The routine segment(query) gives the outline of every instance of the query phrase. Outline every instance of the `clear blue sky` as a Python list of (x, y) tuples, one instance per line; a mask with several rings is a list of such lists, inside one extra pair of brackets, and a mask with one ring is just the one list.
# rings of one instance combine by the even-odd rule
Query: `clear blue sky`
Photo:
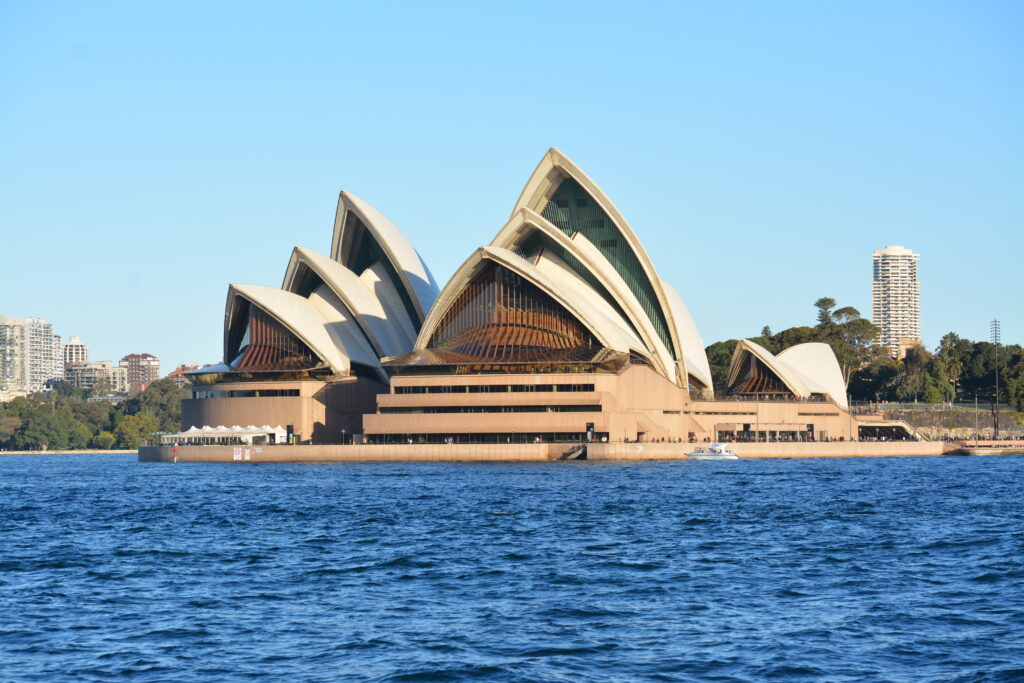
[(924, 342), (932, 348), (945, 331), (987, 339), (989, 319), (1002, 319), (1005, 342), (1024, 342), (1024, 40), (1024, 2), (960, 2), (373, 3), (297, 2), (0, 2), (0, 314), (44, 316), (62, 336), (79, 335), (97, 360), (150, 351), (169, 369), (179, 361), (219, 361), (226, 287), (231, 282), (279, 285), (294, 244), (328, 252), (337, 192), (346, 188), (374, 204), (411, 239), (441, 284), (474, 248), (488, 242), (506, 219), (532, 168), (550, 145), (561, 148), (605, 189), (637, 231), (662, 275), (681, 290), (707, 343), (813, 321), (812, 301), (825, 294), (870, 316), (871, 250), (895, 243), (919, 251)]

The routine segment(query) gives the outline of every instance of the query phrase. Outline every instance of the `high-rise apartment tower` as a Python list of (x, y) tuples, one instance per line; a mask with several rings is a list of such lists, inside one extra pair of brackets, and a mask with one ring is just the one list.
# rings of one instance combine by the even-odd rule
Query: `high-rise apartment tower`
[(64, 345), (63, 352), (64, 366), (79, 363), (89, 362), (89, 356), (88, 347), (76, 336), (72, 336), (68, 342)]
[(21, 318), (10, 316), (0, 316), (0, 393), (28, 393), (44, 389), (48, 382), (64, 379), (61, 338), (54, 334), (52, 325), (44, 320), (31, 317)]
[(902, 246), (889, 246), (873, 252), (872, 322), (882, 329), (878, 343), (888, 348), (893, 357), (897, 357), (901, 348), (920, 341), (920, 289), (917, 274), (917, 262), (921, 256)]

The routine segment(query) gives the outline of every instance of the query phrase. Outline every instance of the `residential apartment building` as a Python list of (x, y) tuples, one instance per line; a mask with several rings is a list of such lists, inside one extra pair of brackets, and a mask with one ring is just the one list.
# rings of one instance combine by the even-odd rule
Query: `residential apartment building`
[(184, 363), (179, 365), (171, 372), (167, 375), (166, 379), (171, 379), (180, 387), (186, 386), (190, 383), (187, 374), (192, 371), (198, 369), (203, 366), (198, 363)]
[(143, 390), (153, 382), (160, 378), (159, 358), (147, 353), (128, 354), (120, 360), (119, 365), (127, 370), (127, 379), (129, 386), (129, 393), (135, 394)]
[(27, 317), (0, 316), (0, 393), (13, 395), (24, 394), (42, 390), (50, 383), (64, 378), (62, 347), (59, 336), (54, 334), (52, 325), (39, 318)]
[(889, 246), (873, 252), (872, 322), (882, 329), (878, 344), (888, 348), (891, 356), (898, 357), (901, 342), (905, 345), (910, 341), (920, 341), (920, 290), (917, 273), (919, 255), (902, 246)]
[(63, 349), (63, 357), (65, 366), (78, 363), (84, 363), (89, 361), (89, 351), (87, 346), (76, 336), (72, 336)]
[(119, 365), (115, 366), (112, 361), (95, 361), (69, 365), (66, 369), (67, 380), (77, 387), (92, 390), (99, 386), (112, 394), (127, 394), (129, 389), (128, 369)]

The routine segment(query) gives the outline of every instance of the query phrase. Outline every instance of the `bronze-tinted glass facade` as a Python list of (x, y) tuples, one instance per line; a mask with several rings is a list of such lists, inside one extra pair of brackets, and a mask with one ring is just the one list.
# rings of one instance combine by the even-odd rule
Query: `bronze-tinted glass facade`
[(728, 395), (737, 397), (754, 396), (769, 398), (794, 398), (792, 393), (778, 376), (759, 359), (750, 354), (742, 362), (737, 380), (728, 390)]
[(592, 357), (603, 347), (577, 319), (551, 297), (515, 273), (489, 261), (467, 286), (444, 314), (427, 345), (429, 349), (460, 357), (467, 361), (504, 361), (527, 362), (535, 360), (574, 360), (582, 356)]
[(247, 309), (235, 316), (236, 325), (229, 335), (229, 350), (230, 366), (237, 371), (277, 372), (314, 369), (322, 365), (320, 359), (300, 340), (277, 320), (259, 308), (246, 301), (239, 299), (239, 304)]

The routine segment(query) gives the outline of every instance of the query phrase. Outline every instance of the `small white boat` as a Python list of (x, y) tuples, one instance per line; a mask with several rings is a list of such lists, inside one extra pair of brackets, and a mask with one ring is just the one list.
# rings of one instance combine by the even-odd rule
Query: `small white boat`
[(687, 454), (687, 459), (700, 460), (734, 460), (739, 459), (735, 453), (723, 444), (719, 443), (715, 443), (705, 447), (698, 448), (694, 451)]

